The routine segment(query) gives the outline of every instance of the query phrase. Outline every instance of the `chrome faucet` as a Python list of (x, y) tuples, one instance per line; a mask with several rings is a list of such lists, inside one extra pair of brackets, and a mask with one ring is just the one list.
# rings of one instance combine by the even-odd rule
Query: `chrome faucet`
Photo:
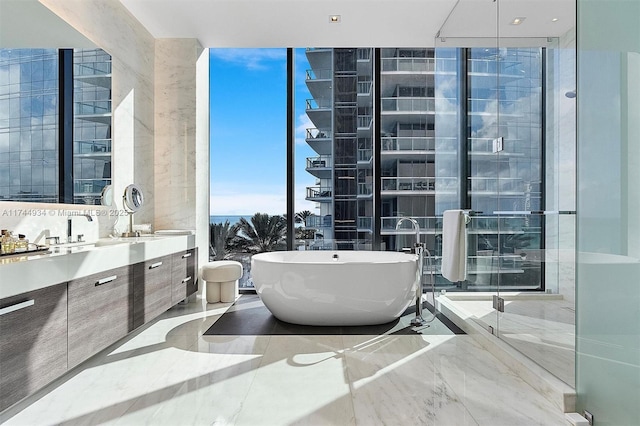
[(50, 236), (45, 238), (45, 241), (49, 242), (49, 240), (53, 240), (54, 244), (60, 244), (60, 237), (58, 236)]
[[(73, 243), (72, 230), (72, 217), (75, 216), (82, 216), (86, 218), (89, 222), (92, 222), (93, 220), (91, 216), (87, 214), (82, 214), (78, 215), (72, 215), (68, 216), (67, 223), (67, 243)], [(81, 242), (81, 236), (83, 236), (83, 234), (79, 234), (78, 237), (78, 242)]]
[(420, 242), (420, 228), (419, 224), (415, 219), (408, 217), (401, 217), (396, 224), (396, 230), (400, 229), (400, 225), (405, 221), (409, 221), (415, 231), (416, 242), (415, 243), (415, 253), (418, 257), (417, 261), (418, 263), (418, 285), (416, 291), (416, 316), (411, 322), (411, 326), (423, 326), (426, 322), (422, 316), (422, 284), (424, 260), (424, 254), (425, 248), (424, 244)]

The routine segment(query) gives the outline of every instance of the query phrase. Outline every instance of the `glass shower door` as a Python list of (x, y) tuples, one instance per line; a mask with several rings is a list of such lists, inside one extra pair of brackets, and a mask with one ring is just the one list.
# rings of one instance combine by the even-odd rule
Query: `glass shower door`
[(575, 72), (570, 59), (559, 47), (563, 42), (570, 51), (571, 37), (562, 42), (558, 37), (530, 38), (508, 37), (519, 24), (515, 16), (527, 16), (498, 0), (498, 33), (497, 104), (498, 151), (497, 155), (497, 209), (493, 212), (497, 219), (499, 263), (497, 295), (494, 305), (497, 312), (497, 336), (568, 384), (574, 385), (573, 365), (575, 361), (573, 293), (567, 283), (573, 279), (566, 254), (573, 248), (573, 233), (570, 217), (575, 205), (575, 191), (570, 167), (575, 157), (574, 123), (575, 110), (565, 92), (575, 87)]

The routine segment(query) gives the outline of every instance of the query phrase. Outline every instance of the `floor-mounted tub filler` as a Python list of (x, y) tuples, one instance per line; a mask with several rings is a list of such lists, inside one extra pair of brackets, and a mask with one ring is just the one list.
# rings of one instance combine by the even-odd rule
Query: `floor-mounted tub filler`
[(383, 324), (397, 319), (415, 299), (419, 278), (417, 255), (386, 251), (282, 251), (253, 255), (251, 272), (256, 291), (264, 304), (277, 319), (294, 324), (328, 326), (349, 326)]

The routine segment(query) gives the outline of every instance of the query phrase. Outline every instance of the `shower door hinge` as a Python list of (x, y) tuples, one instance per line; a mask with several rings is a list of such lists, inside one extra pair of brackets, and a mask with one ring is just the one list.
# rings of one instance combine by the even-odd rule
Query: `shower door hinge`
[(504, 312), (504, 299), (496, 295), (493, 295), (493, 308), (499, 311), (500, 312)]
[(492, 148), (493, 153), (497, 153), (503, 151), (504, 149), (504, 139), (503, 137), (499, 137), (493, 140), (493, 150)]

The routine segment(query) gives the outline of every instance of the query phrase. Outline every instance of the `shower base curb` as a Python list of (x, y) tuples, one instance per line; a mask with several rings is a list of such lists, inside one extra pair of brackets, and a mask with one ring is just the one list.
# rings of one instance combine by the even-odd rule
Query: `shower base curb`
[(459, 307), (454, 305), (453, 301), (443, 294), (436, 298), (437, 309), (463, 331), (474, 338), (481, 346), (505, 364), (527, 383), (564, 413), (575, 412), (576, 400), (576, 390), (565, 383), (524, 355), (494, 335), (475, 321), (475, 317)]

